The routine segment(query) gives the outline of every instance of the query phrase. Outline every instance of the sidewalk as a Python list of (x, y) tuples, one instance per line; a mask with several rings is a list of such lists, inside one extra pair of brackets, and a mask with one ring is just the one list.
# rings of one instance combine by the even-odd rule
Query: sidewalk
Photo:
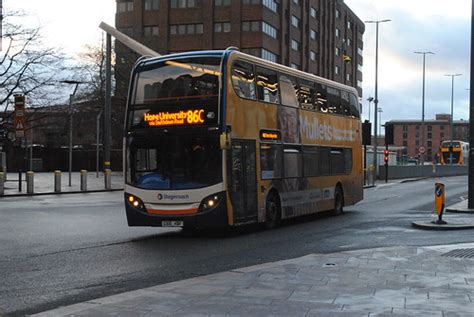
[(151, 316), (329, 316), (448, 316), (474, 316), (474, 243), (468, 244), (431, 247), (397, 247), (343, 252), (331, 254), (312, 254), (299, 258), (254, 266), (195, 278), (115, 295), (41, 313), (36, 316), (108, 316), (112, 315)]
[[(34, 172), (34, 194), (56, 194), (54, 191), (54, 172)], [(5, 182), (4, 196), (0, 196), (0, 200), (3, 197), (22, 195), (27, 195), (27, 186), (25, 173), (22, 174), (22, 192), (19, 191), (19, 173), (7, 173), (7, 182)], [(71, 172), (71, 186), (69, 186), (69, 173), (63, 171), (61, 181), (61, 193), (67, 193), (80, 192), (80, 172)], [(96, 172), (88, 172), (87, 183), (87, 191), (105, 191), (105, 186), (104, 175), (101, 171), (96, 178)], [(112, 172), (111, 181), (112, 190), (118, 190), (123, 189), (123, 172)]]

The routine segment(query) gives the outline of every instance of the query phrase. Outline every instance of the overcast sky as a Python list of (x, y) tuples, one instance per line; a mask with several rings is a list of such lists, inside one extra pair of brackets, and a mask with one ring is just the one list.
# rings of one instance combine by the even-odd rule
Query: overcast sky
[[(432, 51), (436, 55), (426, 55), (426, 84), (425, 117), (430, 120), (437, 113), (450, 113), (451, 99), (451, 78), (443, 75), (459, 73), (464, 75), (455, 78), (454, 109), (454, 119), (468, 119), (469, 74), (471, 0), (452, 0), (448, 2), (439, 0), (345, 0), (346, 3), (362, 21), (388, 19), (393, 20), (379, 25), (379, 106), (383, 109), (382, 121), (393, 119), (421, 119), (422, 73), (422, 55), (413, 54), (414, 51)], [(54, 0), (3, 0), (4, 8), (24, 9), (31, 15), (35, 16), (33, 22), (44, 26), (47, 44), (62, 47), (68, 55), (79, 54), (84, 44), (100, 42), (101, 32), (98, 26), (102, 20), (114, 26), (115, 0), (86, 0), (76, 1)], [(364, 39), (363, 93), (364, 117), (368, 115), (367, 98), (374, 95), (375, 73), (375, 24), (366, 24)], [(373, 119), (373, 103), (371, 113)]]

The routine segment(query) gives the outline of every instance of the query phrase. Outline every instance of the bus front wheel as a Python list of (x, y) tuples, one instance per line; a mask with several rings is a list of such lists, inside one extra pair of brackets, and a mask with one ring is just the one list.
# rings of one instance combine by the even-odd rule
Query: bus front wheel
[(265, 208), (266, 213), (265, 218), (265, 226), (267, 229), (271, 229), (276, 227), (280, 223), (281, 217), (281, 212), (279, 202), (277, 195), (276, 195), (272, 193), (267, 196)]
[(343, 193), (342, 189), (340, 185), (337, 185), (335, 189), (334, 198), (334, 212), (337, 214), (339, 214), (343, 212), (343, 204), (344, 206), (343, 199)]

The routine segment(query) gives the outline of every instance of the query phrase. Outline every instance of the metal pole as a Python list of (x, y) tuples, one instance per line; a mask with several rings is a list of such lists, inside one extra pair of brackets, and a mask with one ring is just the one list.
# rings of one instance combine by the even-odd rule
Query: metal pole
[(73, 98), (73, 94), (70, 95), (69, 106), (69, 146), (68, 155), (69, 153), (68, 160), (68, 178), (69, 176), (68, 182), (68, 186), (72, 186), (71, 174), (72, 172), (72, 143), (73, 131), (72, 133), (73, 127), (73, 115), (72, 108)]
[[(421, 144), (424, 149), (425, 147), (425, 151), (426, 153), (425, 140), (425, 90), (425, 54), (426, 56), (425, 52), (423, 55), (423, 70), (422, 91), (422, 114), (421, 133), (422, 135), (421, 140)], [(421, 158), (420, 156), (421, 164), (422, 165), (424, 165), (425, 157), (425, 153), (421, 153)]]
[(100, 148), (99, 144), (100, 140), (100, 119), (102, 112), (103, 111), (100, 111), (96, 118), (96, 178), (100, 177), (99, 176), (99, 152)]
[(451, 134), (450, 153), (450, 164), (452, 167), (453, 156), (452, 149), (453, 145), (454, 129), (453, 121), (454, 121), (453, 113), (454, 105), (454, 77), (463, 75), (459, 73), (460, 74), (448, 74), (444, 76), (450, 76), (452, 80), (451, 99)]
[(110, 169), (111, 149), (111, 35), (107, 32), (106, 41), (106, 90), (104, 114), (104, 169)]
[(452, 81), (451, 100), (451, 135), (450, 154), (450, 164), (452, 167), (453, 163), (453, 139), (454, 129), (453, 120), (454, 122), (453, 113), (453, 104), (454, 86), (454, 76), (452, 76)]
[(375, 65), (375, 85), (374, 108), (374, 141), (375, 139), (374, 146), (373, 161), (374, 163), (376, 176), (378, 171), (377, 160), (377, 120), (378, 98), (378, 31), (379, 23), (384, 22), (388, 22), (392, 20), (386, 19), (386, 20), (368, 21), (364, 21), (367, 23), (375, 23), (376, 25), (376, 53), (375, 60), (376, 58)]
[[(425, 110), (425, 69), (426, 69), (425, 65), (425, 60), (426, 54), (435, 54), (432, 52), (426, 51), (422, 52), (416, 51), (415, 54), (422, 54), (423, 56), (423, 63), (422, 84), (422, 111), (421, 132), (421, 147), (425, 148), (426, 150), (425, 141)], [(420, 154), (420, 160), (422, 165), (424, 165), (425, 158), (425, 154)]]
[(377, 137), (377, 126), (378, 122), (377, 122), (378, 100), (378, 31), (379, 21), (377, 21), (376, 26), (376, 48), (375, 75), (375, 83), (374, 116), (374, 155), (373, 160), (375, 168), (375, 172), (376, 176), (378, 175), (377, 156), (378, 156), (377, 149), (378, 142)]
[(471, 39), (470, 62), (470, 103), (469, 107), (470, 111), (469, 119), (470, 125), (470, 136), (469, 165), (468, 188), (468, 208), (474, 209), (474, 123), (474, 84), (474, 41), (472, 41), (472, 37), (474, 34), (474, 0), (473, 0), (471, 7), (471, 34), (470, 39)]

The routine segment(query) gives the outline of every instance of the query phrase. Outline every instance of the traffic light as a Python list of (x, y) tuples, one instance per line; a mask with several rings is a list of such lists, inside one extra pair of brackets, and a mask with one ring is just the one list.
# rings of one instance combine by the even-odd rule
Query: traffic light
[(394, 126), (395, 125), (386, 123), (385, 126), (385, 144), (389, 145), (393, 145), (394, 143)]
[(384, 150), (384, 162), (387, 164), (389, 160), (389, 150), (385, 149), (387, 150)]

